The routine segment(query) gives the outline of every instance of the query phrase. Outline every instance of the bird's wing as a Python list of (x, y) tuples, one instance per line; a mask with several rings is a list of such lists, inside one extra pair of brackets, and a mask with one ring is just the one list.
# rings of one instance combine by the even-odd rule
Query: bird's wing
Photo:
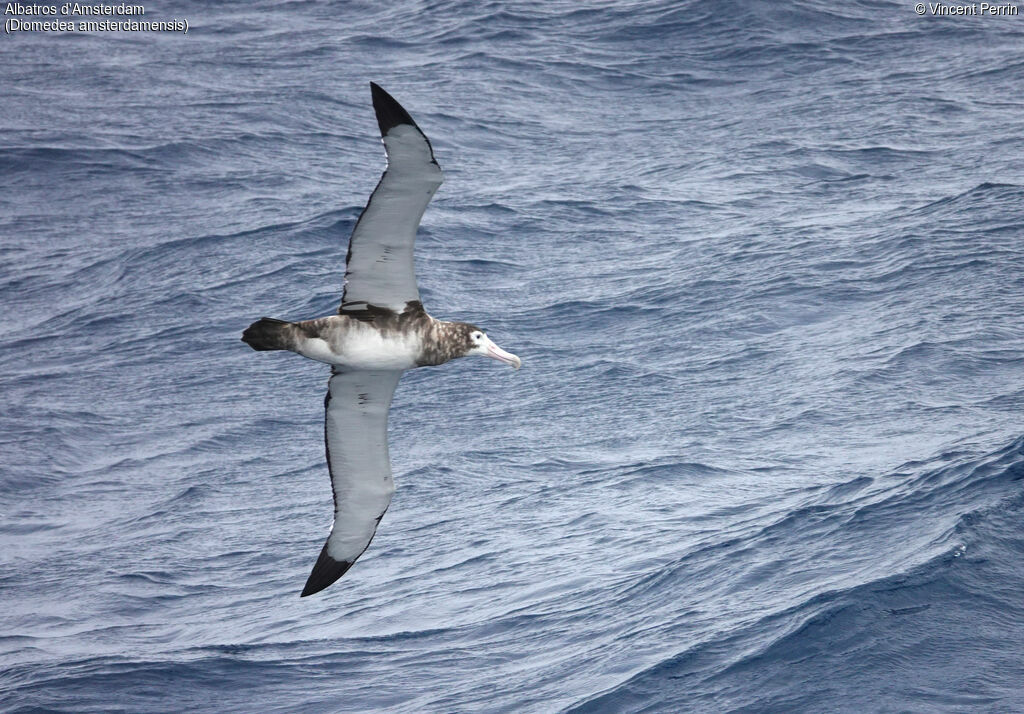
[(406, 111), (387, 92), (371, 82), (373, 102), (387, 156), (387, 168), (359, 218), (350, 238), (343, 295), (339, 313), (372, 313), (372, 307), (391, 309), (401, 314), (409, 302), (420, 302), (414, 271), (414, 242), (419, 223), (428, 204), (443, 180), (443, 174), (433, 155), (431, 144)]
[(382, 517), (389, 506), (394, 489), (387, 444), (387, 422), (389, 407), (402, 371), (345, 371), (334, 368), (325, 400), (325, 436), (327, 459), (334, 497), (334, 523), (330, 534), (302, 592), (302, 596), (311, 595), (329, 586), (344, 574), (368, 546)]

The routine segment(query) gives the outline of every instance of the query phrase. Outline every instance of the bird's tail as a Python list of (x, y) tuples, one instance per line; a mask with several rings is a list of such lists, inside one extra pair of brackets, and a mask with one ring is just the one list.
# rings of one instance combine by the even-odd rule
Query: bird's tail
[(244, 331), (241, 339), (255, 350), (260, 351), (292, 349), (294, 337), (293, 323), (273, 318), (264, 317), (253, 323)]

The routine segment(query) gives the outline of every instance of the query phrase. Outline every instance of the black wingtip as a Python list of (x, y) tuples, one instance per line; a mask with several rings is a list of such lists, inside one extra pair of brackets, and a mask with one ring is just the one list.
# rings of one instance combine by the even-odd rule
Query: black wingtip
[(375, 83), (370, 82), (373, 104), (382, 136), (386, 135), (393, 127), (403, 124), (411, 125), (418, 128), (408, 112), (388, 93)]
[(330, 557), (326, 542), (320, 555), (305, 585), (300, 597), (305, 597), (320, 592), (335, 582), (351, 567), (352, 562), (338, 561)]

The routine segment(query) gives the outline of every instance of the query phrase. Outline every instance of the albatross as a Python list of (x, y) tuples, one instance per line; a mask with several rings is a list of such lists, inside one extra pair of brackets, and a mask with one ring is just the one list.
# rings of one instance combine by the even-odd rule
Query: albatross
[(370, 82), (372, 99), (387, 158), (387, 167), (355, 225), (349, 243), (342, 300), (336, 315), (295, 322), (265, 317), (249, 325), (241, 339), (257, 351), (288, 350), (332, 366), (325, 401), (326, 456), (334, 498), (333, 526), (300, 596), (305, 597), (325, 589), (339, 579), (368, 547), (395, 491), (387, 445), (387, 416), (394, 392), (404, 370), (436, 365), (469, 355), (489, 357), (519, 369), (522, 360), (497, 346), (481, 328), (469, 323), (437, 320), (428, 314), (421, 303), (414, 272), (414, 241), (422, 215), (444, 178), (429, 141), (404, 108), (377, 84)]

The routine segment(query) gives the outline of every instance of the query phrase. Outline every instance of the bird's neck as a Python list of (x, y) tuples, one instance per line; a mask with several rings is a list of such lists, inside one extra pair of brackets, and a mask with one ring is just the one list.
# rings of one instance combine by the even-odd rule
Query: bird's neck
[(418, 363), (423, 366), (437, 366), (462, 355), (457, 338), (457, 330), (456, 323), (440, 320), (431, 317), (423, 332), (423, 348)]

